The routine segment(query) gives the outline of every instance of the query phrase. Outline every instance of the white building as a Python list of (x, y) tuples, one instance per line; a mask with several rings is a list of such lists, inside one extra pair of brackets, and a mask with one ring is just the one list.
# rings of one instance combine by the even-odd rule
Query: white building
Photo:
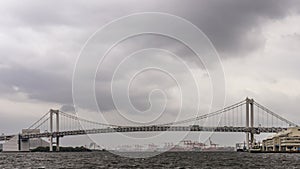
[[(24, 140), (21, 140), (19, 135), (16, 135), (4, 143), (3, 144), (2, 151), (5, 152), (14, 152), (21, 151), (26, 152), (38, 147), (44, 147), (49, 146), (49, 143), (46, 141), (40, 138), (36, 138)], [(38, 129), (23, 129), (22, 132), (22, 134), (29, 134), (36, 133), (40, 133), (40, 130)]]
[(265, 140), (263, 140), (262, 146), (262, 150), (265, 151), (288, 151), (300, 151), (300, 127), (294, 127), (280, 132), (273, 136), (268, 138)]

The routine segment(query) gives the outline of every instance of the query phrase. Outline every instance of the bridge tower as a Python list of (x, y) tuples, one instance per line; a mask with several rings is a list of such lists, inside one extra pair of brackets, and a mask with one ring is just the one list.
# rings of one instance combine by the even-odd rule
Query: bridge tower
[[(246, 126), (249, 131), (247, 132), (246, 133), (246, 141), (248, 149), (249, 149), (250, 147), (251, 149), (254, 144), (254, 132), (253, 134), (252, 129), (254, 126), (254, 100), (247, 97), (246, 100)], [(250, 134), (250, 139), (249, 137)]]
[(60, 132), (59, 131), (59, 110), (56, 110), (50, 109), (50, 134), (51, 132), (50, 139), (50, 152), (54, 151), (53, 150), (53, 144), (55, 144), (56, 144), (56, 151), (59, 151), (59, 137), (60, 136), (56, 135), (56, 142), (54, 143), (53, 140), (53, 129), (54, 125), (53, 120), (54, 114), (56, 117), (56, 133)]

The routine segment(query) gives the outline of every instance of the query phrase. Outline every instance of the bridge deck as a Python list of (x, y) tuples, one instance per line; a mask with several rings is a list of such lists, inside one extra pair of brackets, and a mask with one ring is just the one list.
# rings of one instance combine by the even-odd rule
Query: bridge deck
[[(228, 126), (220, 127), (213, 127), (191, 126), (141, 126), (143, 127), (137, 126), (127, 126), (123, 127), (118, 127), (112, 128), (110, 127), (98, 129), (76, 130), (68, 131), (52, 132), (54, 133), (47, 132), (35, 134), (21, 134), (22, 139), (36, 138), (49, 137), (52, 135), (53, 137), (57, 137), (57, 136), (61, 137), (74, 135), (97, 134), (105, 133), (126, 132), (158, 132), (165, 131), (176, 132), (180, 131), (203, 132), (244, 132), (242, 133), (248, 132), (256, 134), (265, 133), (276, 133), (286, 129), (288, 128), (274, 127), (226, 127)], [(9, 140), (12, 136), (0, 136), (1, 141), (5, 140)]]

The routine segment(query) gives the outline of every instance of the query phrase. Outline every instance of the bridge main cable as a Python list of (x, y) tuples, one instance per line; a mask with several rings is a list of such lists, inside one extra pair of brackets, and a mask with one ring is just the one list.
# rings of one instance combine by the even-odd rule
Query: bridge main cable
[[(46, 113), (38, 120), (30, 126), (27, 128), (30, 129), (32, 128), (37, 124), (45, 117), (49, 114), (49, 111)], [(43, 124), (43, 123), (49, 119), (48, 117), (47, 119), (43, 121), (40, 125), (37, 125), (39, 126), (34, 128), (36, 129), (37, 128)]]
[(291, 126), (299, 127), (298, 126), (298, 125), (286, 119), (281, 116), (280, 116), (267, 108), (258, 103), (254, 101), (254, 103), (255, 105), (269, 114), (285, 122)]
[[(210, 117), (215, 116), (221, 114), (225, 112), (241, 106), (247, 103), (246, 102), (245, 100), (244, 100), (237, 103), (224, 108), (211, 113), (208, 113), (200, 116), (194, 117), (187, 119), (175, 122), (166, 123), (158, 124), (153, 124), (155, 125), (162, 126), (178, 124), (182, 124), (190, 122), (199, 120)], [(113, 124), (109, 124), (97, 122), (85, 119), (77, 116), (71, 115), (67, 113), (60, 111), (60, 113), (64, 116), (83, 122), (87, 122), (88, 123), (100, 125), (110, 127), (122, 127), (122, 125)], [(148, 126), (152, 126), (154, 125), (150, 125)]]
[[(156, 124), (154, 125), (162, 126), (178, 124), (182, 124), (190, 122), (195, 121), (206, 118), (214, 116), (221, 114), (225, 112), (241, 106), (245, 104), (246, 104), (246, 100), (244, 100), (237, 103), (224, 108), (211, 113), (209, 113), (199, 116), (183, 120), (175, 122), (165, 123), (160, 124)], [(122, 127), (121, 125), (113, 124), (109, 124), (97, 122), (89, 120), (84, 119), (77, 116), (74, 116), (64, 112), (60, 111), (62, 114), (62, 115), (66, 116), (70, 118), (74, 118), (72, 119), (77, 120), (84, 122), (100, 125), (104, 126), (113, 127)], [(152, 126), (151, 124), (150, 126)]]
[(226, 107), (222, 109), (218, 110), (214, 112), (209, 113), (199, 116), (183, 120), (175, 122), (160, 124), (158, 125), (167, 125), (182, 124), (195, 121), (210, 117), (218, 115), (233, 109), (241, 106), (245, 104), (246, 104), (246, 100), (242, 100), (244, 101), (241, 101), (237, 103)]
[(109, 124), (97, 122), (85, 119), (82, 118), (77, 116), (71, 115), (67, 113), (60, 111), (60, 112), (62, 115), (73, 119), (76, 120), (83, 122), (87, 122), (88, 123), (100, 125), (104, 126), (113, 127), (119, 127), (120, 125), (113, 124)]
[[(199, 120), (210, 117), (218, 115), (223, 113), (224, 112), (228, 111), (241, 106), (245, 104), (245, 100), (242, 101), (224, 108), (211, 113), (208, 113), (200, 116), (194, 117), (187, 119), (175, 122), (166, 123), (160, 124), (154, 124), (157, 125), (164, 126), (169, 125), (182, 124)], [(97, 122), (85, 119), (77, 116), (71, 115), (62, 111), (60, 111), (60, 114), (66, 117), (83, 122), (99, 125), (110, 127), (121, 127), (121, 125), (113, 124), (109, 124)], [(49, 114), (49, 110), (47, 113), (43, 115), (40, 119), (31, 125), (28, 129), (34, 128), (35, 129), (39, 127), (49, 120), (49, 117), (45, 119), (44, 118)], [(40, 122), (41, 122), (38, 126), (34, 126)], [(286, 120), (282, 118), (285, 121), (290, 122)], [(264, 107), (260, 105), (258, 105), (261, 107)], [(150, 126), (152, 126), (151, 124)]]

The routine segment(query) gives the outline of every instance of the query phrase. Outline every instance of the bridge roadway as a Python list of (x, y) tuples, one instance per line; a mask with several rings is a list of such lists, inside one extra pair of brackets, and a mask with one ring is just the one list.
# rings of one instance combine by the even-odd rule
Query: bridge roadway
[[(254, 134), (267, 133), (276, 133), (286, 129), (288, 128), (274, 127), (233, 127), (229, 126), (217, 127), (204, 127), (196, 125), (192, 126), (130, 126), (110, 127), (98, 129), (76, 130), (68, 131), (52, 132), (54, 133), (47, 132), (35, 134), (20, 134), (20, 135), (22, 139), (37, 138), (50, 137), (52, 134), (52, 137), (60, 137), (76, 135), (95, 134), (105, 133), (126, 132), (149, 132), (172, 131), (180, 131), (203, 132), (244, 132), (242, 133), (249, 132)], [(6, 136), (0, 136), (0, 141), (6, 140), (10, 139), (13, 135), (10, 135)]]

